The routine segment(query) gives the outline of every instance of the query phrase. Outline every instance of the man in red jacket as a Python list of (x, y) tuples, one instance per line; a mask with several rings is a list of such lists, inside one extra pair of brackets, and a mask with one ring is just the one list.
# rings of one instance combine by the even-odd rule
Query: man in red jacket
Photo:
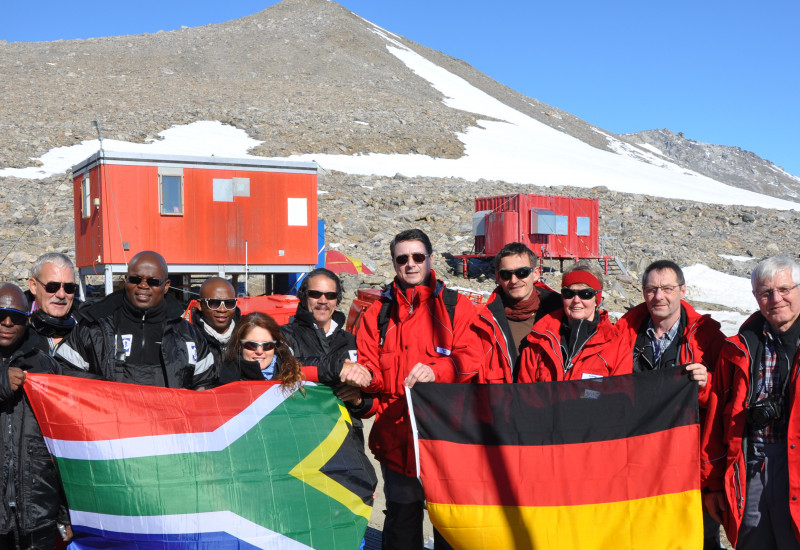
[(560, 295), (539, 280), (541, 268), (538, 264), (539, 258), (523, 243), (515, 242), (505, 245), (494, 258), (497, 287), (487, 301), (487, 305), (474, 320), (474, 327), (481, 341), (484, 357), (482, 368), (474, 381), (480, 383), (508, 383), (513, 381), (517, 371), (521, 349), (535, 321), (544, 315), (561, 307)]
[(776, 256), (761, 261), (751, 275), (751, 284), (759, 309), (741, 327), (738, 334), (727, 339), (716, 366), (703, 439), (702, 469), (703, 500), (710, 513), (724, 525), (729, 539), (738, 550), (800, 549), (800, 413), (798, 377), (800, 330), (800, 265), (788, 256)]
[[(378, 401), (376, 419), (369, 437), (369, 447), (381, 465), (387, 507), (383, 535), (383, 549), (414, 550), (423, 548), (423, 517), (424, 495), (417, 477), (413, 442), (404, 391), (417, 383), (465, 381), (476, 374), (481, 361), (480, 341), (470, 327), (476, 309), (467, 298), (445, 287), (432, 269), (432, 246), (426, 234), (417, 228), (398, 233), (389, 245), (396, 277), (385, 289), (380, 300), (376, 301), (365, 313), (357, 337), (359, 364), (342, 370), (341, 381), (360, 384), (365, 391), (376, 394)], [(436, 548), (449, 547), (435, 533)]]
[(650, 264), (643, 273), (642, 282), (644, 301), (626, 313), (615, 325), (623, 346), (620, 352), (629, 351), (631, 370), (635, 372), (683, 366), (692, 380), (696, 380), (700, 387), (700, 406), (704, 406), (710, 391), (710, 371), (713, 367), (725, 337), (720, 330), (720, 324), (708, 315), (699, 315), (685, 299), (686, 286), (683, 272), (677, 264), (669, 260), (660, 260)]
[[(625, 356), (628, 363), (626, 370), (636, 372), (682, 366), (690, 377), (699, 384), (699, 401), (702, 424), (711, 387), (711, 374), (725, 338), (720, 329), (720, 324), (708, 315), (701, 315), (685, 300), (686, 290), (685, 279), (682, 270), (676, 263), (669, 260), (660, 260), (650, 264), (643, 272), (642, 281), (644, 302), (628, 311), (615, 325), (620, 339), (620, 354)], [(719, 524), (704, 513), (705, 550), (722, 548), (719, 539)]]

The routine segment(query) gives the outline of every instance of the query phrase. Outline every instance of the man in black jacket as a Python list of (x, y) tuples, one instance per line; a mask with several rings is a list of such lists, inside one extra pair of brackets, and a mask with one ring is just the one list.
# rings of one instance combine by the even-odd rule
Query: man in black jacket
[(54, 252), (41, 255), (32, 265), (28, 282), (29, 290), (25, 293), (29, 301), (33, 302), (29, 327), (39, 335), (39, 348), (52, 356), (62, 341), (76, 325), (79, 317), (77, 311), (81, 302), (74, 297), (79, 287), (75, 281), (75, 270), (72, 261), (64, 254)]
[(220, 277), (210, 277), (200, 287), (199, 309), (192, 310), (192, 323), (200, 329), (214, 358), (216, 370), (221, 366), (226, 349), (241, 314), (237, 304), (236, 295), (233, 287), (229, 281)]
[[(27, 372), (56, 373), (57, 365), (53, 359), (37, 347), (39, 337), (27, 327), (29, 306), (22, 290), (10, 283), (0, 283), (0, 459), (2, 463), (0, 517), (0, 549), (52, 549), (57, 535), (57, 522), (69, 524), (56, 470), (46, 446), (36, 419), (22, 389)], [(65, 539), (72, 537), (69, 530)]]
[(357, 356), (355, 336), (344, 330), (345, 315), (335, 309), (342, 301), (343, 293), (341, 282), (336, 274), (326, 268), (319, 268), (312, 271), (304, 278), (298, 291), (299, 305), (295, 315), (288, 324), (281, 327), (281, 333), (288, 340), (294, 356), (305, 366), (317, 367), (318, 381), (327, 385), (335, 387), (337, 396), (347, 404), (352, 414), (358, 417), (368, 413), (373, 403), (372, 398), (364, 396), (358, 387), (350, 385), (341, 385), (340, 374), (344, 367), (356, 364)]
[(170, 286), (166, 261), (159, 253), (145, 250), (134, 256), (129, 265), (123, 289), (83, 308), (81, 321), (57, 350), (56, 357), (65, 363), (65, 373), (101, 378), (110, 381), (176, 388), (201, 389), (214, 386), (216, 379), (213, 357), (200, 330), (182, 318), (183, 309), (177, 300), (165, 294)]

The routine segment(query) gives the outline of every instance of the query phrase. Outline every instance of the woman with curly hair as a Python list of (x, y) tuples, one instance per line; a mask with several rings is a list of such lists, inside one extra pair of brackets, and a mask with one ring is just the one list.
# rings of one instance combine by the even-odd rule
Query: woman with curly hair
[(301, 383), (304, 378), (300, 364), (292, 354), (286, 340), (281, 334), (279, 326), (273, 318), (261, 312), (254, 312), (241, 317), (231, 337), (220, 372), (220, 384), (243, 380), (271, 380), (280, 381), (284, 386), (293, 387)]

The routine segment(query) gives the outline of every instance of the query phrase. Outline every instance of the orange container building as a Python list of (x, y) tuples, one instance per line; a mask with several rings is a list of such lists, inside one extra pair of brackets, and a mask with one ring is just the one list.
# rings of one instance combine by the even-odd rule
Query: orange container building
[(494, 256), (506, 244), (513, 242), (522, 242), (542, 258), (573, 259), (600, 258), (599, 241), (599, 202), (595, 199), (526, 194), (518, 194), (476, 198), (473, 219), (473, 231), (476, 254)]
[(213, 274), (223, 276), (242, 274), (297, 273), (311, 271), (318, 260), (317, 195), (317, 163), (256, 159), (240, 159), (109, 152), (101, 151), (73, 167), (75, 237), (77, 265), (82, 282), (87, 274), (106, 275), (106, 291), (110, 293), (112, 275), (126, 273), (128, 261), (139, 251), (153, 250), (163, 254), (172, 274)]

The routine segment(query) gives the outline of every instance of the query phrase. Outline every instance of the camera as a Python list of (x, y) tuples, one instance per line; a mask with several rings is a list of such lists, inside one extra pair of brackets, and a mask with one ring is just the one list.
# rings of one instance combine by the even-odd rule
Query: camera
[(747, 408), (747, 420), (752, 429), (756, 430), (760, 430), (768, 426), (781, 417), (782, 413), (782, 406), (780, 402), (771, 398), (767, 398), (756, 401)]

